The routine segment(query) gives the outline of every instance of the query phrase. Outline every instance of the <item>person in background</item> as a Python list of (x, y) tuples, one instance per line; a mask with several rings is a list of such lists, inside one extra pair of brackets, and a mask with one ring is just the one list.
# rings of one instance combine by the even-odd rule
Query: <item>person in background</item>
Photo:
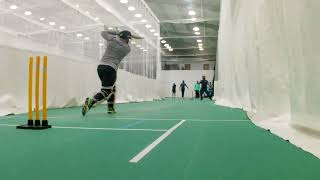
[(129, 45), (130, 38), (141, 39), (141, 37), (137, 37), (132, 35), (130, 31), (125, 30), (120, 32), (118, 30), (114, 31), (112, 30), (108, 30), (105, 26), (105, 30), (101, 32), (101, 36), (107, 41), (107, 46), (104, 54), (100, 61), (100, 62), (97, 68), (97, 72), (101, 82), (101, 89), (97, 94), (92, 97), (87, 97), (84, 104), (82, 108), (82, 115), (85, 116), (91, 108), (100, 103), (104, 101), (108, 102), (108, 114), (116, 113), (114, 105), (115, 103), (115, 97), (116, 89), (115, 85), (117, 77), (117, 73), (118, 67), (121, 61), (130, 53), (131, 49)]
[(200, 91), (201, 87), (199, 82), (198, 80), (194, 86), (195, 96), (196, 99), (199, 99), (200, 95)]
[(206, 76), (203, 76), (201, 81), (200, 82), (201, 86), (200, 95), (202, 101), (203, 99), (203, 94), (206, 93), (206, 94), (209, 98), (210, 99), (212, 100), (212, 97), (208, 91), (208, 82), (205, 77)]
[(175, 98), (176, 96), (176, 85), (177, 84), (173, 83), (172, 90), (172, 98)]
[(183, 80), (181, 84), (180, 85), (180, 89), (182, 93), (182, 98), (184, 98), (185, 88), (187, 87), (188, 89), (188, 86), (186, 84), (184, 80)]

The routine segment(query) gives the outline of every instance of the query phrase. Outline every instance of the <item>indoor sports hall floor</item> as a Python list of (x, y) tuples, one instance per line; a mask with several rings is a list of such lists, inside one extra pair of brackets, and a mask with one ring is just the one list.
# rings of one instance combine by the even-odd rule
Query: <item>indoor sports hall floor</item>
[[(246, 116), (244, 111), (216, 106), (208, 100), (202, 102), (194, 100), (172, 100), (168, 99), (163, 101), (123, 104), (118, 105), (118, 115), (107, 115), (104, 105), (94, 108), (84, 119), (80, 114), (80, 108), (49, 110), (49, 122), (55, 127), (49, 130), (36, 131), (15, 129), (15, 125), (26, 123), (26, 115), (0, 117), (0, 180), (96, 180), (226, 180), (320, 180), (320, 160), (285, 141), (254, 125)], [(138, 154), (150, 146), (155, 147), (144, 156)], [(138, 155), (141, 159), (136, 163), (128, 162)]]

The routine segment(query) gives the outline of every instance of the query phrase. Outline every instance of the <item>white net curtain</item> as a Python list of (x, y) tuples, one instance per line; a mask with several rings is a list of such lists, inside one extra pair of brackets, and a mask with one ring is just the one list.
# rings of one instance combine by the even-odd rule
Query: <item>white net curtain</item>
[(320, 146), (313, 141), (311, 137), (299, 139), (296, 131), (288, 131), (293, 126), (314, 131), (320, 131), (319, 111), (320, 103), (319, 93), (320, 89), (319, 77), (320, 71), (320, 38), (319, 34), (320, 30), (319, 20), (320, 10), (320, 1), (314, 0), (253, 0), (249, 1), (245, 0), (222, 0), (218, 50), (218, 71), (219, 77), (217, 81), (216, 92), (217, 103), (228, 106), (242, 108), (248, 111), (251, 118), (268, 128), (273, 127), (272, 131), (277, 131), (282, 136), (320, 156)]
[[(126, 71), (153, 79), (157, 78), (157, 62), (160, 61), (159, 56), (160, 52), (159, 47), (159, 36), (160, 32), (159, 23), (157, 19), (143, 2), (139, 0), (130, 0), (125, 4), (117, 0), (46, 0), (42, 1), (38, 0), (0, 0), (0, 45), (42, 52), (67, 57), (73, 60), (98, 63), (105, 49), (105, 43), (100, 36), (100, 32), (105, 26), (111, 29), (117, 28), (121, 30), (127, 29), (131, 31), (136, 35), (143, 37), (143, 40), (133, 41), (131, 45), (132, 51), (120, 67)], [(134, 11), (127, 10), (130, 6), (135, 7)]]

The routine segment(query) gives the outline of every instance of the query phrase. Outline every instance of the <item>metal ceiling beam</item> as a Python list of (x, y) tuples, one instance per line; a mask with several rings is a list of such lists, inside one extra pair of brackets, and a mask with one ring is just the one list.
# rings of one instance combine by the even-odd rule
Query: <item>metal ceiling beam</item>
[[(199, 49), (199, 47), (197, 46), (193, 46), (195, 47), (191, 47), (177, 48), (173, 47), (172, 49), (177, 50), (182, 50), (195, 49)], [(204, 49), (206, 49), (206, 46), (203, 46)], [(161, 48), (166, 50), (168, 48)]]
[(140, 0), (140, 2), (142, 2), (147, 9), (152, 15), (155, 20), (159, 23), (160, 23), (160, 20), (158, 18), (148, 5), (144, 0)]
[(187, 54), (185, 55), (162, 55), (162, 57), (190, 57), (205, 56), (214, 56), (217, 54)]
[(197, 20), (193, 21), (191, 20), (193, 19), (180, 19), (168, 20), (164, 20), (160, 21), (161, 24), (165, 23), (180, 24), (187, 24), (196, 23), (210, 21), (219, 21), (219, 18), (197, 18)]
[[(144, 32), (143, 32), (135, 27), (133, 25), (131, 22), (127, 22), (121, 13), (117, 11), (110, 6), (110, 4), (103, 0), (95, 0), (96, 3), (102, 8), (106, 11), (110, 13), (123, 24), (126, 24), (128, 28), (129, 28), (136, 34), (141, 37), (146, 37), (146, 33)], [(144, 40), (153, 47), (156, 48), (158, 48), (150, 38), (145, 38)]]
[[(99, 26), (101, 26), (101, 24), (90, 24), (92, 25), (81, 26), (83, 27), (76, 28), (66, 31), (67, 30), (61, 31), (56, 31), (59, 32), (67, 34), (79, 32), (83, 32), (89, 30), (97, 28)], [(45, 29), (47, 30), (41, 30), (29, 33), (25, 33), (24, 35), (34, 35), (46, 33), (50, 32), (52, 30), (49, 30)]]
[[(25, 36), (40, 34), (52, 31), (54, 31), (62, 33), (73, 33), (71, 32), (59, 30), (43, 23), (29, 18), (25, 16), (18, 14), (9, 10), (4, 9), (0, 9), (2, 11), (5, 13), (8, 13), (20, 18), (21, 18), (31, 23), (39, 26), (43, 28), (43, 30), (36, 31), (28, 33), (18, 33)], [(77, 8), (72, 4), (66, 0), (58, 0), (60, 1), (76, 11), (92, 20), (92, 21), (97, 22), (93, 17), (81, 10)], [(89, 25), (87, 26), (96, 26), (103, 25), (103, 23), (99, 22), (97, 24)], [(89, 28), (86, 26), (82, 29), (86, 30)]]
[(162, 60), (162, 62), (191, 62), (189, 61), (193, 62), (197, 62), (212, 61), (217, 61), (214, 59), (195, 59), (191, 60), (193, 59), (189, 60), (187, 60), (173, 59), (169, 60), (171, 59), (167, 60)]
[(65, 31), (65, 33), (72, 33), (81, 32), (97, 28), (98, 27), (102, 25), (99, 23), (96, 24), (94, 24), (78, 27), (80, 28), (76, 28), (68, 31)]
[[(29, 22), (29, 23), (37, 25), (41, 27), (42, 28), (49, 30), (53, 30), (55, 29), (50, 26), (34, 20), (30, 18), (26, 17), (28, 16), (21, 15), (17, 13), (13, 12), (9, 10), (4, 9), (0, 9), (0, 10), (9, 14), (11, 14), (22, 19), (24, 19), (24, 20)], [(21, 34), (23, 34), (22, 32)]]
[(11, 30), (4, 27), (0, 26), (0, 32), (2, 32), (12, 35), (16, 36), (20, 33)]
[[(100, 22), (96, 20), (94, 16), (93, 18), (90, 14), (88, 14), (84, 11), (79, 8), (78, 8), (70, 2), (67, 0), (58, 0), (60, 1), (71, 8), (83, 15), (88, 18), (94, 22)], [(102, 23), (101, 23), (102, 25), (104, 24)]]
[(180, 39), (195, 38), (216, 38), (219, 36), (169, 36), (167, 37), (161, 37), (164, 39)]

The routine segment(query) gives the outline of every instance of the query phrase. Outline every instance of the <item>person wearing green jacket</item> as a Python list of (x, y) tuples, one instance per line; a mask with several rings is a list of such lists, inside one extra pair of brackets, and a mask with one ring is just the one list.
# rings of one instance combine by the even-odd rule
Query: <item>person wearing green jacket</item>
[(199, 82), (197, 81), (195, 85), (194, 86), (195, 95), (196, 99), (200, 98), (200, 91), (201, 87)]

